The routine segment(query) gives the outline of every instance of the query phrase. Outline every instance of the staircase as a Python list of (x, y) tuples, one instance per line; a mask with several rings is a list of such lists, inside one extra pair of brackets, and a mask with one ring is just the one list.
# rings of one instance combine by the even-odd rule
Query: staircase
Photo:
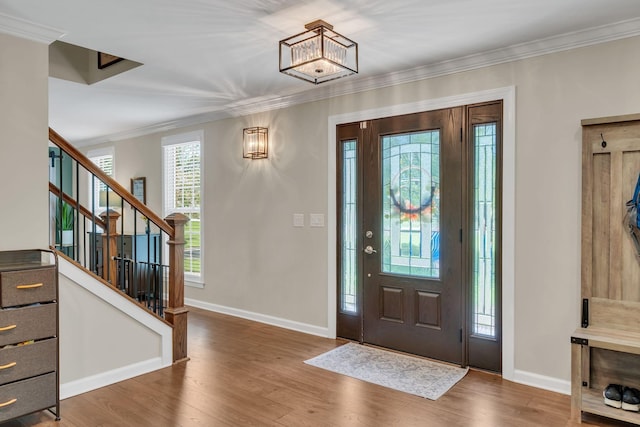
[(144, 310), (172, 326), (173, 362), (187, 360), (187, 310), (184, 306), (184, 227), (189, 218), (181, 214), (172, 214), (163, 219), (132, 195), (129, 191), (103, 171), (53, 130), (49, 129), (51, 169), (49, 186), (50, 206), (50, 245), (59, 255), (91, 275), (107, 289), (124, 296), (137, 305), (139, 310)]

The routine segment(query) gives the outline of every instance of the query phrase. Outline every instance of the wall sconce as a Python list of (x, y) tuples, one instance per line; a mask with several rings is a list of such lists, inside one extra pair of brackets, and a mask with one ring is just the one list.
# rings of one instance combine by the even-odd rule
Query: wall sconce
[(243, 128), (243, 158), (257, 159), (268, 158), (268, 128), (260, 127)]

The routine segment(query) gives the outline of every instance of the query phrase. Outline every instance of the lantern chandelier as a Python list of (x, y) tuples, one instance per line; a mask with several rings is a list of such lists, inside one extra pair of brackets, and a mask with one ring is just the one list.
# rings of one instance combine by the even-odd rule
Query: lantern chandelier
[(305, 25), (306, 31), (280, 41), (279, 64), (279, 71), (297, 78), (317, 84), (323, 83), (353, 74), (358, 73), (358, 48), (357, 43), (333, 31), (333, 26), (322, 20), (318, 20)]

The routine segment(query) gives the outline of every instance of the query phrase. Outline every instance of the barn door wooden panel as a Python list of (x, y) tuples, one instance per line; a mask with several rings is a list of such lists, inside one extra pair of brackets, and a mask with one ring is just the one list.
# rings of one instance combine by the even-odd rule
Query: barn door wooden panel
[(640, 170), (640, 120), (612, 123), (593, 123), (583, 127), (583, 180), (582, 249), (582, 296), (587, 299), (593, 298), (592, 304), (602, 300), (640, 302), (640, 259), (625, 218), (626, 212), (626, 202), (632, 198)]

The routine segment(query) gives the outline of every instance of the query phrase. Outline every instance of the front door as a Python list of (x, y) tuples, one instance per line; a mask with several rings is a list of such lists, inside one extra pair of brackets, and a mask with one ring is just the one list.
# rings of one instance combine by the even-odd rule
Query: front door
[(364, 233), (363, 282), (363, 341), (369, 343), (458, 364), (462, 361), (462, 243), (462, 147), (461, 138), (463, 108), (448, 109), (369, 121), (363, 131), (365, 143), (363, 174), (363, 208), (362, 229)]
[(494, 371), (501, 372), (501, 282), (500, 278), (501, 204), (501, 147), (502, 101), (491, 101), (483, 103), (337, 126), (337, 179), (338, 233), (337, 336), (433, 358)]

